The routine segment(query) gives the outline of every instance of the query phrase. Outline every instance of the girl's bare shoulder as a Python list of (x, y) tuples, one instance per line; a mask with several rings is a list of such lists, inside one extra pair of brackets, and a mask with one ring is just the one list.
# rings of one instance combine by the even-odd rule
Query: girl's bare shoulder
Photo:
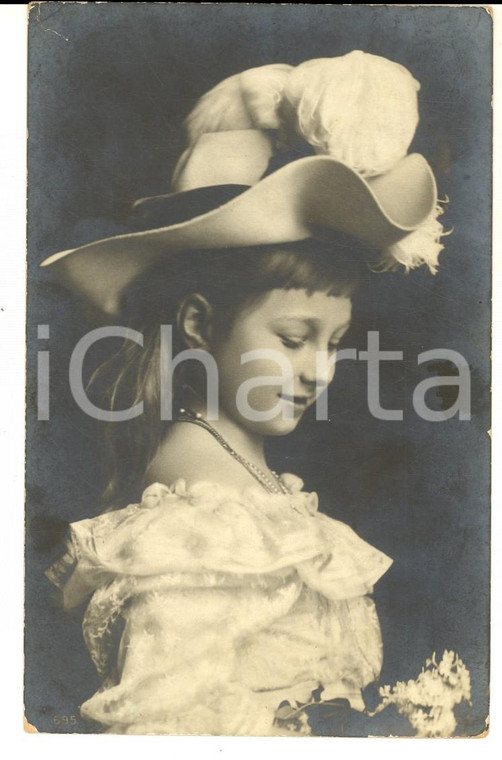
[(181, 478), (185, 480), (188, 487), (198, 482), (207, 481), (234, 488), (247, 488), (256, 485), (256, 481), (241, 464), (236, 461), (207, 431), (195, 425), (181, 422), (173, 424), (151, 463), (147, 471), (144, 485), (147, 486), (154, 482), (163, 483), (169, 485)]

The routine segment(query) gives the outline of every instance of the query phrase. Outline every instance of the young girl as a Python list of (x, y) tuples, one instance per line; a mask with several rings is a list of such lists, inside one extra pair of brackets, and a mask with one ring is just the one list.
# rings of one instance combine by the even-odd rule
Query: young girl
[[(316, 494), (305, 491), (296, 475), (272, 472), (265, 457), (265, 438), (291, 433), (333, 379), (337, 346), (351, 324), (351, 296), (368, 261), (412, 267), (426, 261), (433, 270), (439, 249), (435, 181), (423, 157), (406, 153), (416, 127), (416, 82), (402, 66), (357, 51), (338, 59), (265, 67), (225, 81), (203, 98), (188, 119), (189, 145), (176, 168), (172, 194), (138, 202), (136, 227), (50, 258), (62, 277), (103, 312), (120, 313), (136, 332), (97, 374), (95, 385), (105, 390), (110, 410), (138, 409), (128, 422), (107, 422), (110, 478), (103, 515), (72, 524), (67, 554), (47, 574), (62, 589), (66, 607), (78, 605), (92, 594), (82, 623), (86, 643), (104, 683), (81, 707), (82, 717), (100, 722), (109, 733), (268, 735), (279, 733), (280, 704), (308, 703), (317, 690), (323, 700), (346, 699), (355, 710), (363, 710), (362, 688), (379, 677), (383, 647), (371, 591), (392, 560), (359, 538), (349, 527), (319, 512)], [(144, 488), (141, 500), (126, 507), (128, 494)]]

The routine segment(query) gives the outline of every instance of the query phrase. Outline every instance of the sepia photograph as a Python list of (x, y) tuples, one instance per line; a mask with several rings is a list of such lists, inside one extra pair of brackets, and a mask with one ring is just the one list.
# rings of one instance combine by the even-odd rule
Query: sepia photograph
[(440, 6), (42, 2), (28, 8), (28, 200), (24, 700), (25, 730), (33, 733), (245, 737), (486, 737), (490, 720), (490, 538), (492, 190), (492, 15), (482, 6)]

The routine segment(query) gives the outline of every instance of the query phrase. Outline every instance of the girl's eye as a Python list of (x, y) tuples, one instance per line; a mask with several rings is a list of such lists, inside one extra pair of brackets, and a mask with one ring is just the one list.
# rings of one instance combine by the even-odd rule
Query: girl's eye
[(305, 340), (301, 338), (290, 338), (286, 336), (279, 336), (284, 346), (291, 349), (298, 349), (303, 347), (305, 343)]

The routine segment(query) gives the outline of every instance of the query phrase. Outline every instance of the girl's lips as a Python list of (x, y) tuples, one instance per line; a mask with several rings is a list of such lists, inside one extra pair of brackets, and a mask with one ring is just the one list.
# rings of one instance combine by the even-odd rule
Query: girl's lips
[(282, 400), (299, 407), (303, 408), (307, 407), (311, 397), (305, 396), (290, 396), (283, 394), (278, 394), (280, 399)]

